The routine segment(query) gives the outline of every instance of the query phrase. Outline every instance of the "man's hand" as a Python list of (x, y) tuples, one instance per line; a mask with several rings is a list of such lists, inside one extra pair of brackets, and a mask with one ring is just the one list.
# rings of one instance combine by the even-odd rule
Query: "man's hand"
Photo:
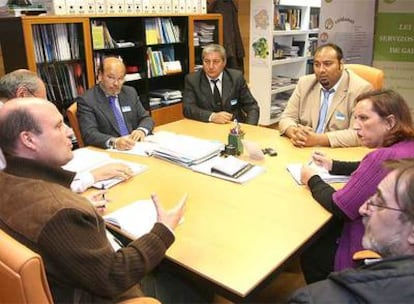
[(132, 140), (136, 142), (137, 141), (142, 141), (145, 137), (146, 136), (144, 131), (139, 129), (137, 130), (132, 131), (132, 132), (129, 136)]
[(98, 191), (86, 197), (96, 209), (99, 214), (103, 215), (105, 211), (106, 207), (106, 205), (109, 201), (106, 198), (106, 190), (100, 190), (102, 191)]
[(118, 178), (124, 180), (128, 179), (133, 176), (133, 172), (131, 168), (128, 166), (124, 164), (120, 163), (110, 163), (94, 169), (90, 171), (94, 178), (95, 182), (112, 178)]
[(187, 194), (185, 194), (182, 198), (176, 205), (176, 206), (171, 209), (167, 211), (163, 208), (161, 204), (157, 195), (152, 193), (151, 197), (153, 202), (154, 202), (157, 212), (158, 215), (157, 220), (168, 227), (172, 230), (174, 230), (179, 223), (182, 218), (184, 213), (185, 203), (187, 198)]
[(329, 140), (326, 134), (319, 134), (314, 132), (311, 127), (305, 126), (298, 126), (295, 131), (291, 137), (291, 141), (295, 146), (300, 147), (326, 146), (329, 146)]
[(128, 150), (132, 149), (135, 145), (136, 141), (130, 138), (130, 134), (126, 136), (116, 138), (115, 147), (118, 150)]
[(218, 124), (224, 124), (229, 123), (232, 121), (233, 115), (230, 113), (223, 111), (219, 112), (216, 112), (212, 113), (211, 117), (211, 121)]

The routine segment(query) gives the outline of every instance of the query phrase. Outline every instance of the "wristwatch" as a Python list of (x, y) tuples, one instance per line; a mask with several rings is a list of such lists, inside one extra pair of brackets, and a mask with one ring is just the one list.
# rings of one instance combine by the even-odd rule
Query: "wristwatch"
[(111, 149), (116, 149), (116, 138), (111, 137), (108, 141), (108, 148)]

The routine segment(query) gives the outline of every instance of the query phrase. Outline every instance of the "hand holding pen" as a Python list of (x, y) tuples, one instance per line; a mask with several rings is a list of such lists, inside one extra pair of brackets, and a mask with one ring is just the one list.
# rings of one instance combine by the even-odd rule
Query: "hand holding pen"
[(332, 169), (333, 160), (327, 156), (323, 153), (319, 151), (314, 151), (311, 156), (312, 162), (319, 166), (324, 168), (329, 171), (333, 170)]
[(108, 199), (107, 201), (106, 194), (107, 190), (105, 188), (103, 184), (102, 186), (102, 190), (100, 190), (86, 197), (101, 215), (103, 214), (106, 208), (106, 206), (109, 201)]

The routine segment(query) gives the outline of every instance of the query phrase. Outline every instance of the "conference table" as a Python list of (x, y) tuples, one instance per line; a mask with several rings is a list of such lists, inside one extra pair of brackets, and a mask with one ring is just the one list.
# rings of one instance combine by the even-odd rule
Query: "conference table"
[[(167, 260), (182, 270), (190, 273), (215, 287), (218, 293), (234, 301), (243, 301), (268, 279), (280, 272), (287, 263), (300, 252), (326, 223), (330, 218), (330, 214), (313, 199), (307, 186), (297, 184), (286, 169), (287, 163), (307, 163), (314, 148), (296, 148), (275, 129), (242, 124), (245, 140), (256, 143), (260, 148), (273, 147), (279, 155), (273, 157), (266, 155), (262, 161), (250, 160), (246, 152), (240, 158), (264, 167), (266, 171), (244, 184), (238, 184), (210, 176), (194, 172), (189, 169), (155, 158), (112, 152), (112, 157), (148, 165), (148, 170), (108, 190), (108, 196), (112, 201), (107, 208), (108, 213), (137, 200), (149, 199), (151, 193), (157, 193), (163, 205), (168, 209), (176, 204), (184, 193), (189, 193), (183, 222), (175, 230), (176, 241), (167, 251)], [(162, 130), (225, 142), (232, 124), (219, 125), (185, 119), (157, 127), (154, 132)], [(316, 150), (323, 151), (333, 158), (345, 160), (360, 160), (369, 150), (363, 147), (349, 148), (318, 148)]]

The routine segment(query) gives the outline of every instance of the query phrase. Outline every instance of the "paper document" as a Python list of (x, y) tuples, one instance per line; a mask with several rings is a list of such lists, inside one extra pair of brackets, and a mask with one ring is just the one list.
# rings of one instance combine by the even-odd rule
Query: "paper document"
[[(62, 168), (66, 170), (79, 173), (80, 172), (90, 171), (101, 166), (113, 163), (123, 163), (130, 167), (134, 175), (139, 174), (148, 169), (148, 166), (138, 163), (115, 159), (106, 153), (101, 152), (92, 150), (87, 148), (81, 148), (73, 151), (73, 159), (66, 164)], [(100, 189), (104, 188), (107, 189), (123, 181), (122, 179), (116, 178), (110, 178), (112, 179), (103, 180), (95, 183), (93, 187)]]
[(218, 141), (214, 141), (193, 137), (194, 136), (181, 135), (165, 131), (160, 131), (152, 135), (146, 137), (146, 141), (156, 144), (152, 152), (153, 156), (179, 164), (188, 167), (195, 164), (198, 164), (219, 154), (224, 148), (224, 144)]
[[(329, 174), (329, 172), (324, 168), (316, 165), (312, 163), (311, 167), (315, 168), (318, 171), (318, 175), (327, 183), (344, 183), (348, 181), (349, 180), (349, 176), (345, 175), (335, 175)], [(289, 164), (287, 165), (287, 169), (298, 184), (302, 185), (303, 184), (300, 179), (301, 171), (303, 165), (300, 163), (292, 163), (294, 164)]]
[(219, 157), (215, 160), (215, 164), (212, 166), (211, 171), (212, 173), (216, 173), (225, 175), (230, 177), (237, 178), (245, 173), (253, 167), (253, 165), (245, 161), (239, 159), (233, 156), (229, 156), (227, 157)]
[[(213, 167), (218, 167), (223, 168), (223, 159), (226, 160), (225, 158), (217, 156), (200, 164), (194, 165), (190, 167), (193, 171), (220, 178), (226, 180), (242, 184), (254, 178), (259, 175), (265, 171), (264, 167), (255, 165), (249, 166), (250, 168), (242, 174), (234, 177), (225, 174), (221, 174), (214, 170)], [(234, 162), (230, 159), (229, 163)]]
[(147, 233), (152, 229), (157, 220), (157, 212), (154, 204), (152, 200), (139, 200), (128, 205), (109, 214), (104, 216), (104, 220), (118, 227), (128, 233), (138, 238)]
[(153, 150), (153, 149), (158, 145), (153, 143), (144, 141), (139, 141), (141, 142), (136, 142), (133, 148), (129, 150), (127, 150), (107, 149), (108, 151), (136, 155), (141, 156), (145, 156), (147, 157), (151, 155)]

